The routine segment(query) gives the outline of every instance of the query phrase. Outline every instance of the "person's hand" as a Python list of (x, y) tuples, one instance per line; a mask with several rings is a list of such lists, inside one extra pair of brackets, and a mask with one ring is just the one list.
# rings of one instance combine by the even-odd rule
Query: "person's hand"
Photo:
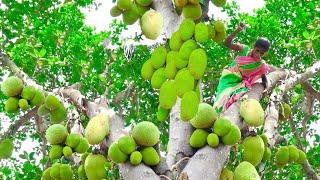
[(239, 32), (245, 29), (246, 27), (246, 25), (242, 22), (241, 21), (238, 25), (238, 26), (236, 30), (237, 31)]

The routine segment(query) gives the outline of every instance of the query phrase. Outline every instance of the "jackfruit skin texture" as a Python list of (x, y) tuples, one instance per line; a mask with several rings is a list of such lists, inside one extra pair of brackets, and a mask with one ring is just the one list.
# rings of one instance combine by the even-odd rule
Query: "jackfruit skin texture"
[(110, 14), (112, 17), (116, 17), (121, 15), (122, 13), (121, 9), (118, 8), (118, 6), (113, 6), (110, 10)]
[(181, 98), (180, 113), (180, 117), (182, 121), (188, 121), (195, 117), (198, 111), (200, 100), (196, 92), (194, 91), (189, 91), (184, 94), (182, 100)]
[(142, 162), (143, 160), (144, 164), (151, 166), (154, 166), (158, 164), (159, 164), (160, 160), (160, 158), (156, 150), (152, 147), (146, 147), (141, 150), (142, 158)]
[(213, 25), (214, 25), (215, 31), (220, 33), (224, 31), (225, 31), (224, 23), (221, 21), (215, 21)]
[(176, 89), (174, 80), (170, 80), (163, 83), (160, 89), (159, 98), (160, 107), (161, 107), (165, 109), (170, 109), (175, 105), (177, 97)]
[(177, 69), (182, 69), (188, 65), (189, 59), (186, 60), (186, 59), (181, 58), (178, 51), (170, 51), (170, 52), (174, 58), (174, 63)]
[(49, 153), (50, 160), (51, 159), (56, 159), (60, 158), (63, 154), (63, 147), (59, 145), (53, 145), (50, 150)]
[(288, 147), (284, 146), (283, 146), (279, 148), (275, 155), (275, 161), (277, 166), (280, 167), (281, 167), (288, 163), (289, 159), (289, 151)]
[(50, 173), (51, 178), (56, 179), (60, 179), (60, 168), (61, 164), (60, 163), (57, 163), (53, 164), (51, 168)]
[(140, 20), (140, 23), (141, 29), (144, 35), (149, 39), (155, 40), (159, 36), (162, 31), (163, 27), (163, 16), (159, 13), (152, 9), (151, 9), (144, 13)]
[(173, 51), (169, 51), (171, 52), (167, 53), (166, 64), (165, 70), (165, 74), (168, 79), (174, 79), (175, 75), (176, 75), (177, 71), (175, 64), (175, 60), (176, 56), (175, 58), (176, 53)]
[(20, 95), (23, 89), (24, 85), (23, 86), (23, 81), (19, 78), (15, 76), (9, 76), (1, 85), (1, 90), (5, 96), (10, 97), (16, 96)]
[(197, 24), (196, 23), (194, 36), (196, 41), (202, 43), (208, 40), (209, 38), (209, 32), (208, 28), (206, 24), (202, 22), (201, 22)]
[(48, 95), (45, 99), (45, 105), (47, 109), (53, 110), (57, 109), (62, 105), (59, 100), (58, 98), (53, 95)]
[(25, 86), (22, 91), (21, 96), (23, 98), (30, 101), (32, 100), (35, 94), (36, 89), (32, 86)]
[(123, 136), (118, 139), (118, 145), (121, 151), (126, 154), (128, 155), (132, 153), (132, 152), (136, 150), (137, 145), (132, 137), (128, 135), (124, 136)]
[(151, 61), (153, 68), (158, 69), (163, 66), (164, 66), (164, 65), (166, 61), (167, 55), (167, 51), (165, 47), (163, 46), (157, 46), (159, 47), (155, 48), (151, 55)]
[(10, 158), (13, 152), (14, 147), (13, 142), (12, 140), (7, 138), (8, 139), (4, 139), (0, 144), (0, 160), (3, 159)]
[(18, 104), (19, 104), (20, 109), (23, 110), (27, 110), (29, 107), (28, 101), (25, 99), (20, 99)]
[(194, 78), (190, 72), (187, 68), (184, 68), (179, 71), (178, 72), (175, 78), (175, 83), (177, 94), (179, 97), (183, 97), (183, 96), (185, 93), (193, 90), (195, 85), (194, 82)]
[(291, 115), (291, 107), (286, 103), (282, 103), (282, 106), (280, 106), (279, 117), (278, 119), (281, 121), (283, 121), (288, 120)]
[(117, 7), (122, 10), (130, 10), (131, 9), (133, 4), (132, 1), (133, 0), (117, 0)]
[(171, 36), (171, 37), (169, 41), (169, 46), (172, 51), (179, 51), (179, 50), (183, 43), (183, 39), (182, 41), (181, 36), (179, 32), (180, 31), (178, 31), (174, 32)]
[(214, 5), (218, 7), (222, 7), (226, 4), (226, 0), (211, 0)]
[(142, 155), (139, 151), (135, 151), (131, 153), (130, 158), (130, 163), (133, 165), (139, 165), (141, 163), (142, 159)]
[(160, 68), (156, 70), (152, 76), (151, 81), (151, 86), (155, 89), (160, 89), (162, 85), (166, 80), (167, 78), (165, 74), (165, 68)]
[(190, 39), (183, 43), (179, 51), (179, 56), (185, 60), (189, 60), (190, 56), (193, 51), (197, 49), (197, 43), (192, 39)]
[(194, 79), (199, 80), (204, 75), (206, 67), (207, 67), (207, 57), (206, 52), (201, 48), (199, 48), (195, 50), (190, 54), (189, 60), (188, 69), (192, 75), (193, 75)]
[(259, 102), (260, 101), (258, 101), (254, 99), (248, 99), (241, 102), (240, 109), (240, 114), (243, 118), (247, 125), (248, 124), (250, 126), (257, 127), (263, 125), (264, 121), (264, 111)]
[(62, 148), (64, 149), (61, 151), (63, 151), (63, 155), (67, 157), (70, 157), (71, 156), (73, 152), (71, 148), (72, 147), (66, 146)]
[(168, 118), (170, 110), (169, 109), (165, 109), (159, 106), (158, 109), (158, 110), (156, 114), (158, 120), (162, 122), (166, 120)]
[(174, 0), (175, 6), (178, 6), (176, 7), (181, 8), (185, 6), (188, 2), (188, 0)]
[(289, 163), (296, 161), (299, 157), (299, 152), (296, 146), (294, 145), (290, 145), (288, 146), (289, 152)]
[(198, 128), (208, 128), (212, 127), (217, 117), (217, 115), (213, 109), (214, 108), (210, 105), (206, 103), (200, 103), (198, 107), (198, 110), (194, 118), (191, 119), (190, 122), (191, 123), (193, 127)]
[(154, 72), (154, 70), (152, 64), (151, 59), (150, 59), (146, 61), (143, 65), (141, 69), (141, 75), (143, 79), (147, 80), (151, 80), (152, 76)]
[(251, 163), (252, 165), (257, 166), (261, 161), (263, 157), (265, 149), (265, 146), (263, 141), (260, 137), (259, 135), (255, 136), (249, 136), (244, 139), (243, 144), (244, 147), (243, 160)]
[(262, 161), (266, 161), (271, 159), (271, 149), (269, 147), (265, 147), (265, 151), (264, 152)]
[(61, 144), (64, 143), (66, 138), (67, 138), (68, 132), (66, 127), (60, 124), (53, 124), (55, 125), (51, 125), (46, 131), (46, 135), (45, 136), (48, 141), (51, 145)]
[(5, 111), (9, 113), (12, 113), (17, 111), (19, 107), (19, 99), (14, 97), (9, 97), (7, 101), (6, 102), (5, 107)]
[(234, 180), (260, 180), (259, 174), (257, 172), (255, 168), (251, 163), (244, 161), (237, 166), (234, 172)]
[(207, 143), (210, 147), (214, 148), (218, 146), (219, 144), (219, 138), (216, 134), (212, 133), (210, 133), (207, 137)]
[(85, 138), (80, 138), (79, 144), (76, 146), (74, 150), (76, 150), (74, 151), (81, 154), (84, 153), (88, 150), (90, 146), (88, 140)]
[(84, 165), (85, 172), (88, 179), (91, 180), (99, 180), (107, 178), (107, 171), (111, 166), (110, 164), (104, 156), (100, 154), (94, 154), (90, 153), (86, 159)]
[(200, 5), (200, 4), (195, 5), (191, 4), (187, 4), (187, 5), (183, 7), (182, 12), (183, 16), (186, 18), (190, 18), (194, 20), (195, 20), (199, 19), (202, 15), (202, 9)]
[(216, 33), (213, 25), (209, 24), (208, 26), (207, 24), (208, 31), (208, 35), (209, 39), (211, 39), (215, 37), (215, 33)]
[(194, 34), (195, 28), (195, 23), (191, 18), (187, 18), (185, 19), (181, 22), (181, 23), (179, 27), (179, 30), (177, 31), (180, 35), (180, 37), (182, 41), (186, 41), (192, 38)]
[(52, 124), (55, 124), (60, 123), (65, 120), (67, 119), (67, 112), (63, 105), (59, 105), (61, 106), (59, 108), (52, 111), (51, 110), (50, 116), (50, 120)]
[(241, 138), (241, 132), (237, 125), (231, 124), (231, 126), (230, 131), (226, 135), (222, 137), (222, 141), (225, 145), (229, 145), (231, 146), (237, 143)]
[(146, 121), (142, 121), (135, 126), (132, 131), (132, 136), (137, 144), (143, 146), (153, 146), (158, 143), (160, 136), (160, 132), (157, 126), (155, 125), (151, 122)]
[(40, 116), (46, 116), (51, 112), (44, 106), (46, 105), (43, 105), (39, 106), (39, 107), (37, 111), (37, 114)]
[(122, 17), (123, 21), (126, 25), (131, 25), (133, 24), (139, 19), (140, 15), (138, 10), (136, 6), (137, 5), (132, 5), (132, 8), (129, 10), (127, 10), (122, 13)]
[(66, 180), (72, 180), (73, 174), (71, 167), (69, 164), (61, 164), (60, 169), (60, 175), (61, 179)]
[(304, 162), (305, 162), (307, 158), (306, 155), (302, 150), (298, 149), (299, 153), (299, 158), (295, 161), (300, 164), (304, 164)]
[(150, 6), (152, 4), (152, 0), (136, 0), (136, 3), (142, 6)]
[(204, 147), (207, 143), (207, 137), (209, 134), (206, 130), (202, 129), (196, 129), (192, 134), (189, 140), (189, 145), (190, 143), (191, 147), (195, 148), (199, 148)]
[(42, 176), (43, 180), (53, 180), (53, 178), (51, 178), (50, 173), (51, 167), (50, 167), (46, 169), (45, 169), (42, 174)]
[(214, 124), (213, 128), (213, 132), (219, 136), (224, 136), (228, 134), (231, 128), (231, 122), (227, 119), (222, 117), (222, 118), (217, 119)]
[(211, 39), (217, 43), (219, 43), (223, 42), (223, 41), (226, 37), (227, 34), (226, 31), (222, 31), (224, 32), (215, 32), (215, 36)]
[(108, 152), (108, 156), (113, 162), (118, 163), (123, 163), (128, 159), (128, 155), (120, 150), (119, 145), (117, 142), (115, 142), (109, 147)]
[(233, 180), (234, 173), (230, 170), (226, 168), (223, 168), (221, 172), (219, 180)]
[(43, 92), (41, 90), (37, 90), (36, 89), (35, 94), (32, 100), (31, 101), (31, 105), (35, 106), (39, 106), (43, 104), (45, 100), (45, 96)]
[(72, 148), (74, 148), (79, 144), (81, 137), (79, 134), (76, 134), (72, 133), (68, 135), (65, 142), (66, 145)]
[(93, 117), (89, 122), (86, 128), (85, 129), (85, 138), (88, 140), (89, 144), (93, 144), (92, 145), (96, 144), (100, 144), (105, 138), (109, 133), (109, 118), (107, 114), (102, 112), (101, 113)]

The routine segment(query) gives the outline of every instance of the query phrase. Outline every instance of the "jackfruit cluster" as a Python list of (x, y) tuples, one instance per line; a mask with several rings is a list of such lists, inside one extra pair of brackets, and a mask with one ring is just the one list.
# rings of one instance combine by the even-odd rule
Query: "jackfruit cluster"
[(144, 121), (137, 124), (132, 130), (131, 135), (127, 135), (120, 137), (117, 141), (112, 143), (108, 150), (108, 156), (113, 162), (118, 163), (125, 163), (128, 159), (131, 164), (135, 166), (140, 164), (142, 162), (147, 165), (152, 166), (157, 165), (160, 161), (159, 155), (154, 147), (159, 141), (160, 133), (157, 127), (152, 122)]
[(45, 97), (44, 104), (39, 107), (37, 113), (40, 116), (49, 117), (51, 124), (57, 124), (62, 122), (67, 119), (67, 112), (65, 108), (58, 98), (56, 96), (52, 95), (49, 95)]
[(291, 108), (289, 104), (285, 103), (281, 103), (279, 109), (279, 115), (278, 119), (281, 121), (285, 121), (289, 119), (291, 115)]
[(60, 179), (68, 180), (72, 180), (73, 179), (73, 175), (71, 166), (68, 164), (55, 163), (50, 167), (44, 170), (42, 174), (42, 178), (45, 180)]
[(190, 18), (195, 20), (199, 19), (202, 15), (202, 8), (200, 4), (199, 0), (175, 0), (174, 3), (176, 7), (177, 8), (182, 10), (182, 13), (185, 18)]
[(295, 162), (303, 165), (307, 158), (305, 153), (294, 145), (290, 145), (288, 146), (281, 146), (278, 150), (275, 155), (275, 164), (280, 168), (284, 167), (287, 163), (291, 163)]
[(212, 129), (213, 133), (217, 134), (220, 137), (221, 141), (223, 144), (231, 146), (236, 144), (241, 138), (241, 132), (238, 126), (230, 122), (227, 118), (224, 117), (220, 117), (215, 121), (213, 126)]
[(208, 25), (207, 24), (208, 30), (209, 39), (212, 39), (214, 42), (219, 43), (223, 42), (223, 41), (226, 37), (227, 34), (226, 31), (225, 27), (223, 22), (219, 20), (217, 20), (213, 22)]

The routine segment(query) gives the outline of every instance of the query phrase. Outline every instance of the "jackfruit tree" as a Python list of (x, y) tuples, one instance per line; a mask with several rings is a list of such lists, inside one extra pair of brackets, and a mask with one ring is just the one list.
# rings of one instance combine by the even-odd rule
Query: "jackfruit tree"
[[(2, 1), (0, 12), (1, 16), (0, 81), (0, 179), (125, 179), (181, 179), (204, 179), (319, 179), (319, 137), (318, 129), (320, 89), (320, 67), (319, 8), (316, 1), (282, 1), (268, 0), (251, 14), (240, 11), (243, 5), (231, 0), (115, 0), (102, 2), (91, 0), (42, 1), (38, 0), (22, 1)], [(237, 41), (252, 47), (257, 37), (267, 37), (273, 45), (263, 59), (269, 64), (275, 67), (275, 71), (267, 75), (267, 89), (258, 81), (240, 100), (234, 103), (224, 112), (216, 112), (213, 105), (222, 71), (237, 54), (225, 47), (223, 42), (240, 21), (248, 25), (245, 31), (239, 34)], [(107, 18), (100, 19), (102, 25), (108, 19), (112, 18), (109, 27), (99, 32), (87, 23), (85, 9), (92, 11), (101, 10)], [(228, 20), (217, 17), (218, 11), (226, 14)], [(128, 33), (136, 32), (133, 38), (125, 39)]]

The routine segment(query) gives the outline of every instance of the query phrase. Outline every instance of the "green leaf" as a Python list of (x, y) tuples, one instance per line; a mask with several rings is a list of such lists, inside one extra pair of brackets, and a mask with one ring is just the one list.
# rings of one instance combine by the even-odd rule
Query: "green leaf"
[(46, 50), (43, 48), (40, 50), (39, 57), (44, 57), (46, 53)]
[(310, 37), (310, 35), (308, 31), (304, 31), (303, 34), (303, 36), (307, 39), (311, 38)]

